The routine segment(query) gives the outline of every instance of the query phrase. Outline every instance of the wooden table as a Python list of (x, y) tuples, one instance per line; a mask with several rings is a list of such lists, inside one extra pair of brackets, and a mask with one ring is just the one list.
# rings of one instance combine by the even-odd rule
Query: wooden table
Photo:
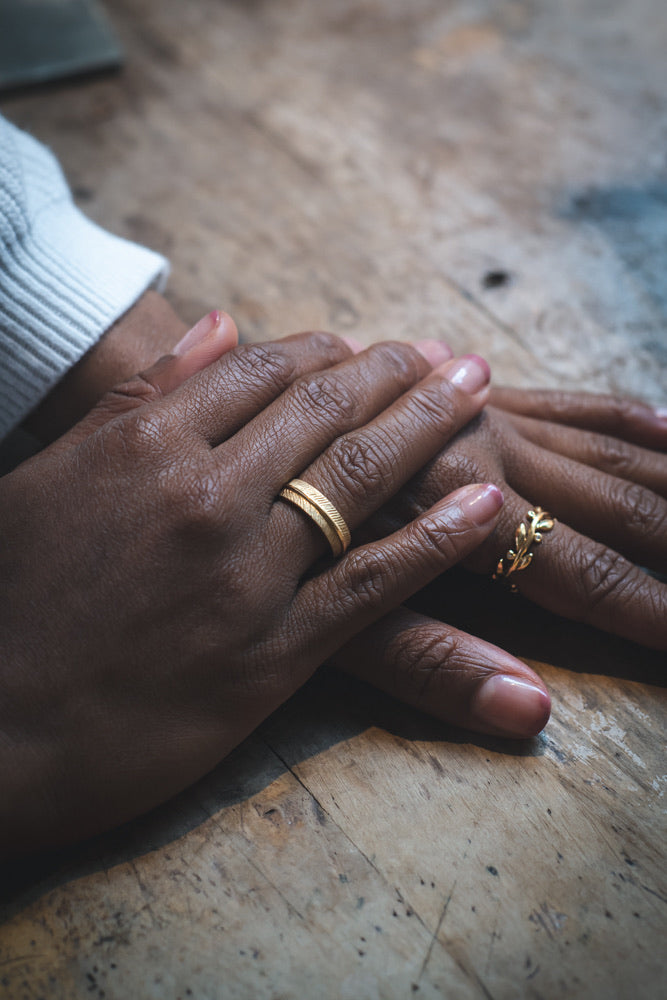
[[(173, 263), (170, 297), (189, 321), (219, 303), (234, 313), (245, 337), (264, 339), (300, 328), (325, 327), (366, 339), (445, 335), (457, 351), (476, 350), (488, 357), (500, 382), (621, 389), (664, 404), (667, 373), (667, 22), (663, 0), (551, 3), (546, 0), (327, 0), (217, 0), (116, 0), (108, 6), (130, 56), (125, 73), (5, 99), (2, 111), (54, 146), (83, 208), (106, 227), (165, 251)], [(73, 850), (17, 867), (3, 888), (0, 934), (0, 995), (6, 1000), (48, 998), (295, 998), (627, 998), (664, 997), (664, 731), (663, 658), (515, 603), (474, 581), (447, 600), (432, 592), (433, 608), (530, 660), (554, 693), (554, 716), (542, 737), (524, 746), (455, 732), (334, 673), (323, 673), (199, 785), (140, 822)], [(473, 609), (471, 586), (484, 596), (484, 620)]]

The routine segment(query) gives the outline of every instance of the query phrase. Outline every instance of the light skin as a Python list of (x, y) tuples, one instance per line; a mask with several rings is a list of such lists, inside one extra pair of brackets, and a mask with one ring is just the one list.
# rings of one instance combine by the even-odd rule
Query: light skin
[(383, 343), (354, 357), (346, 344), (330, 334), (303, 334), (269, 344), (232, 348), (237, 332), (225, 314), (211, 314), (150, 369), (109, 391), (83, 421), (0, 481), (0, 514), (6, 528), (0, 570), (13, 598), (0, 608), (2, 651), (0, 659), (0, 852), (6, 856), (73, 841), (124, 821), (166, 799), (207, 772), (303, 683), (320, 663), (474, 549), (494, 527), (503, 497), (493, 484), (471, 484), (443, 498), (410, 523), (376, 541), (356, 545), (336, 561), (327, 558), (324, 536), (301, 512), (276, 496), (293, 476), (304, 477), (333, 501), (353, 531), (379, 509), (483, 407), (488, 394), (484, 372), (479, 390), (462, 391), (454, 382), (465, 364), (453, 359), (433, 368), (410, 344)]

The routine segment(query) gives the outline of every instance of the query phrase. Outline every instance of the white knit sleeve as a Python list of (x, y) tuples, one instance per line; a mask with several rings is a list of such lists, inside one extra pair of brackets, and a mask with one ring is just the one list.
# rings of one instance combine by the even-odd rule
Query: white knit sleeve
[(57, 160), (44, 146), (0, 117), (0, 439), (22, 420), (77, 361), (150, 286), (162, 290), (168, 274), (168, 262), (160, 255), (113, 235), (91, 222), (76, 208)]

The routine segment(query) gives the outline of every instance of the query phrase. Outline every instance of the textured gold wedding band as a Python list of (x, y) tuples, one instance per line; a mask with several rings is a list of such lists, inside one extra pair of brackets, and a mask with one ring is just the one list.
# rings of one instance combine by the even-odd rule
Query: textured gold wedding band
[[(551, 531), (557, 520), (548, 512), (539, 507), (535, 507), (527, 512), (526, 519), (528, 527), (523, 520), (515, 532), (514, 548), (510, 548), (505, 555), (499, 559), (493, 578), (495, 580), (500, 578), (509, 579), (513, 573), (524, 570), (531, 564), (533, 556), (531, 545), (542, 542), (542, 532)], [(519, 591), (516, 585), (510, 580), (510, 589), (515, 593)]]
[(320, 528), (330, 545), (334, 558), (342, 555), (350, 545), (351, 539), (350, 531), (344, 519), (332, 503), (314, 487), (299, 478), (290, 480), (278, 495), (300, 509)]

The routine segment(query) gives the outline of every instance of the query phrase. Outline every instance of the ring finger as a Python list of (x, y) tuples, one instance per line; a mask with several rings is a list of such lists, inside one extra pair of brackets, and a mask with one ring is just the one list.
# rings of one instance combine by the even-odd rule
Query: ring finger
[[(526, 568), (512, 573), (511, 578), (521, 594), (550, 611), (658, 649), (667, 648), (667, 587), (647, 574), (615, 550), (576, 531), (558, 519), (551, 531), (542, 531), (542, 542), (531, 545), (532, 559)], [(513, 562), (507, 554), (511, 548), (516, 553), (516, 533), (521, 524), (528, 526), (527, 512), (534, 506), (510, 488), (504, 487), (505, 503), (500, 521), (492, 537), (467, 561), (469, 567), (482, 572), (493, 572), (499, 559), (505, 557), (506, 567)], [(544, 494), (538, 499), (558, 518), (560, 509)]]
[[(331, 502), (352, 531), (384, 503), (460, 429), (482, 406), (487, 393), (488, 367), (479, 359), (471, 356), (449, 361), (439, 367), (368, 423), (337, 438), (299, 477), (315, 488)], [(271, 510), (268, 531), (272, 539), (282, 538), (284, 550), (303, 572), (328, 547), (322, 531), (298, 509), (287, 503), (276, 503)], [(360, 419), (374, 414), (369, 401), (361, 404)]]

